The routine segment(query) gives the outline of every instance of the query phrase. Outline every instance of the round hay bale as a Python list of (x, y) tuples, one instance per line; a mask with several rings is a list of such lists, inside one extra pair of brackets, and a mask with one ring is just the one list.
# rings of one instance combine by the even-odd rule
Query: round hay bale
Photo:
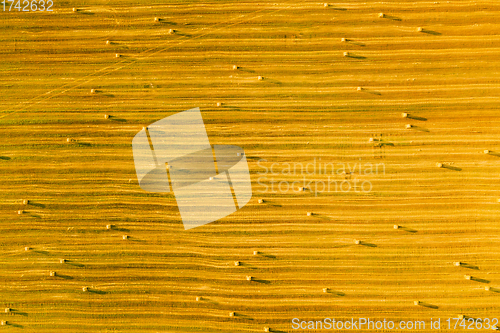
[(48, 274), (52, 277), (55, 277), (57, 273), (54, 271), (52, 271)]
[(311, 216), (314, 214), (311, 212), (307, 212), (307, 216)]
[(17, 214), (18, 212), (18, 215), (21, 215), (25, 212), (22, 210), (18, 210)]
[(419, 32), (423, 32), (423, 28), (422, 27), (418, 27), (417, 30)]
[(168, 34), (175, 34), (176, 31), (173, 29), (169, 29)]
[(323, 288), (323, 292), (326, 293), (329, 291), (329, 288)]
[(488, 154), (491, 152), (488, 150), (484, 150), (484, 154)]
[(491, 289), (491, 287), (490, 286), (486, 286), (485, 289), (486, 291), (490, 291)]
[(110, 116), (107, 114), (105, 114), (104, 117), (105, 119), (109, 119)]
[(230, 317), (234, 317), (235, 316), (235, 312), (230, 312), (229, 315)]
[(271, 332), (271, 328), (267, 327), (264, 327), (264, 332)]
[(234, 70), (238, 70), (239, 67), (237, 65), (233, 65), (232, 68)]
[(109, 230), (111, 230), (113, 227), (113, 225), (109, 224), (107, 226), (106, 224), (106, 229)]
[(24, 249), (25, 251), (29, 251), (32, 249), (29, 247), (25, 247)]
[(414, 305), (419, 305), (420, 303), (420, 301), (414, 301)]
[(10, 313), (11, 312), (11, 308), (5, 308), (5, 313)]
[(73, 13), (74, 12), (78, 12), (78, 9), (76, 8), (72, 8)]
[(468, 275), (464, 275), (464, 278), (467, 280), (471, 280), (472, 278), (472, 276)]
[(361, 87), (357, 87), (357, 91), (361, 91), (364, 89)]
[(413, 126), (410, 124), (408, 124), (404, 127), (406, 127), (406, 129), (411, 129)]
[(264, 79), (263, 76), (258, 76), (258, 80), (261, 81)]
[(328, 3), (324, 3), (324, 5), (322, 5), (326, 8), (330, 6), (329, 5)]
[(68, 137), (66, 141), (69, 143), (73, 141), (73, 139), (69, 138)]
[(125, 240), (129, 239), (129, 236), (128, 235), (124, 235), (123, 234), (122, 239)]
[(221, 102), (217, 102), (216, 106), (217, 104), (217, 107), (220, 107), (224, 104)]
[(118, 54), (115, 54), (116, 59), (117, 58), (120, 58), (121, 56), (121, 55), (117, 53)]
[(461, 266), (461, 262), (454, 262), (454, 265), (457, 267)]
[(264, 200), (263, 199), (259, 199), (258, 202), (258, 203), (262, 203), (260, 204), (264, 203)]
[(87, 287), (83, 287), (82, 290), (84, 292), (88, 292), (89, 288)]
[(361, 244), (361, 241), (359, 240), (354, 240), (354, 243), (357, 245)]
[(461, 314), (459, 316), (458, 314), (458, 319), (463, 320), (461, 319), (465, 319), (465, 315)]
[(381, 18), (385, 18), (385, 14), (383, 13), (379, 13), (378, 17)]
[(8, 322), (7, 321), (3, 321), (3, 319), (0, 323), (0, 325), (4, 326), (8, 325)]
[(401, 114), (402, 118), (407, 118), (408, 116), (408, 114), (407, 113), (403, 113)]
[(234, 264), (236, 266), (240, 266), (240, 261), (235, 261)]
[(347, 39), (345, 38), (341, 38), (341, 42), (347, 42)]
[(349, 57), (350, 53), (349, 55), (349, 52), (344, 52), (343, 55), (345, 57)]
[(23, 202), (24, 205), (27, 205), (31, 202), (27, 199), (24, 199)]
[(209, 177), (209, 180), (213, 180), (215, 178), (213, 177)]
[(246, 276), (246, 280), (248, 281), (252, 281), (253, 277), (251, 276)]
[(398, 225), (394, 225), (393, 227), (394, 229), (398, 229), (401, 227)]
[(66, 263), (66, 259), (60, 259), (60, 263)]
[(200, 301), (203, 299), (201, 297), (197, 296), (196, 299), (196, 301)]
[(373, 138), (369, 138), (368, 142), (370, 143), (375, 141), (375, 139)]
[(110, 40), (107, 40), (106, 43), (106, 45), (110, 45), (111, 44)]
[(258, 251), (253, 251), (253, 255), (259, 255), (260, 252)]
[(443, 164), (438, 162), (437, 164), (436, 162), (436, 166), (439, 168), (443, 168)]
[(156, 17), (154, 18), (154, 22), (159, 22), (160, 20), (160, 18)]

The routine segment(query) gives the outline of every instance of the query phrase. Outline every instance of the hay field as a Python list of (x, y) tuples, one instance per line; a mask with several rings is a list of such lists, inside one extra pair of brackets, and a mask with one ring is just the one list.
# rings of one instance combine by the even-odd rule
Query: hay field
[[(500, 155), (500, 40), (499, 3), (495, 1), (354, 1), (334, 3), (288, 1), (284, 2), (232, 1), (195, 2), (55, 1), (52, 12), (0, 12), (0, 305), (13, 310), (0, 316), (8, 332), (263, 332), (269, 326), (271, 331), (292, 332), (292, 318), (307, 320), (366, 318), (398, 321), (446, 319), (462, 315), (474, 318), (500, 318), (500, 245), (499, 241)], [(232, 144), (244, 148), (251, 171), (253, 198), (244, 208), (221, 220), (185, 232), (173, 194), (146, 193), (137, 184), (131, 146), (133, 136), (144, 127), (167, 116), (196, 107), (201, 109), (211, 144)], [(320, 162), (357, 167), (350, 177), (320, 173), (282, 174), (287, 163), (314, 164)], [(314, 181), (305, 191), (270, 191), (271, 182), (303, 180)], [(315, 186), (328, 179), (351, 184), (351, 191), (322, 191)], [(369, 165), (383, 165), (378, 173), (361, 172)], [(371, 191), (362, 191), (359, 181), (372, 185)], [(261, 174), (274, 163), (275, 174)]]

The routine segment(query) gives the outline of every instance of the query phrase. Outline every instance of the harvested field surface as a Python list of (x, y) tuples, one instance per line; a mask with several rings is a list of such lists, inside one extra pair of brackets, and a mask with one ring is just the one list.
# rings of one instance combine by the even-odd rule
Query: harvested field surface
[[(25, 12), (14, 9), (0, 12), (0, 303), (6, 310), (0, 314), (8, 332), (265, 332), (293, 332), (292, 319), (306, 320), (369, 318), (373, 321), (425, 321), (425, 331), (431, 331), (430, 320), (440, 318), (442, 332), (463, 331), (465, 326), (448, 329), (447, 318), (489, 318), (490, 329), (500, 315), (500, 239), (499, 235), (500, 193), (500, 3), (496, 1), (349, 1), (339, 3), (234, 1), (197, 2), (54, 1), (53, 12)], [(139, 187), (134, 167), (131, 139), (145, 126), (176, 113), (199, 106), (212, 145), (236, 145), (244, 148), (251, 174), (253, 197), (245, 207), (218, 221), (185, 232), (173, 193), (148, 193)]]

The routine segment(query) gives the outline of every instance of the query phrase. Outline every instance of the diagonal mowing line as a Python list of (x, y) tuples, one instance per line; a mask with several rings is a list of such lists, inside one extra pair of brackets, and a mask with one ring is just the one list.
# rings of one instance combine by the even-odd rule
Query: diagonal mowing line
[[(185, 36), (182, 36), (173, 41), (169, 41), (163, 44), (170, 44), (179, 41), (177, 44), (164, 47), (162, 46), (148, 49), (138, 54), (139, 58), (128, 62), (124, 60), (120, 62), (100, 69), (91, 74), (85, 76), (77, 81), (83, 81), (77, 84), (68, 83), (60, 87), (39, 95), (26, 102), (20, 103), (14, 108), (23, 106), (21, 109), (15, 110), (4, 115), (0, 116), (1, 119), (28, 108), (65, 93), (70, 90), (79, 87), (105, 75), (112, 73), (131, 65), (158, 53), (163, 52), (172, 48), (183, 44), (188, 41), (203, 37), (212, 33), (218, 31), (268, 15), (290, 8), (289, 6), (274, 10), (267, 13), (247, 18), (237, 22), (214, 29), (215, 28), (245, 16), (244, 14), (238, 17), (224, 22), (218, 23), (208, 28), (200, 28), (196, 33), (197, 33), (201, 30), (208, 30), (207, 32), (189, 39)], [(248, 16), (257, 14), (266, 10), (267, 9), (262, 9), (249, 14)], [(66, 86), (68, 88), (54, 94), (57, 90), (65, 88)], [(7, 109), (0, 111), (1, 112), (7, 111)], [(45, 95), (53, 94), (49, 96)]]

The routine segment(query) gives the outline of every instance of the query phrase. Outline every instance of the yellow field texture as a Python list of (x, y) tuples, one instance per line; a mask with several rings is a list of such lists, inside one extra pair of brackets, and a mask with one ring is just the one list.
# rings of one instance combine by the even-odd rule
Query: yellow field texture
[[(499, 234), (500, 194), (500, 26), (498, 1), (350, 1), (325, 4), (321, 2), (199, 1), (54, 1), (53, 12), (30, 12), (0, 11), (0, 319), (8, 332), (265, 332), (326, 332), (332, 330), (294, 330), (291, 319), (309, 320), (365, 318), (393, 321), (426, 321), (424, 332), (433, 332), (429, 320), (441, 318), (441, 332), (472, 331), (460, 327), (448, 329), (447, 318), (500, 318), (500, 238)], [(254, 194), (247, 206), (220, 220), (185, 232), (173, 193), (148, 193), (138, 186), (131, 146), (134, 134), (153, 122), (194, 107), (200, 107), (211, 144), (238, 145), (246, 151)], [(328, 181), (343, 185), (338, 188), (321, 188)], [(349, 176), (336, 172), (345, 166)], [(335, 173), (324, 167), (335, 164)]]

